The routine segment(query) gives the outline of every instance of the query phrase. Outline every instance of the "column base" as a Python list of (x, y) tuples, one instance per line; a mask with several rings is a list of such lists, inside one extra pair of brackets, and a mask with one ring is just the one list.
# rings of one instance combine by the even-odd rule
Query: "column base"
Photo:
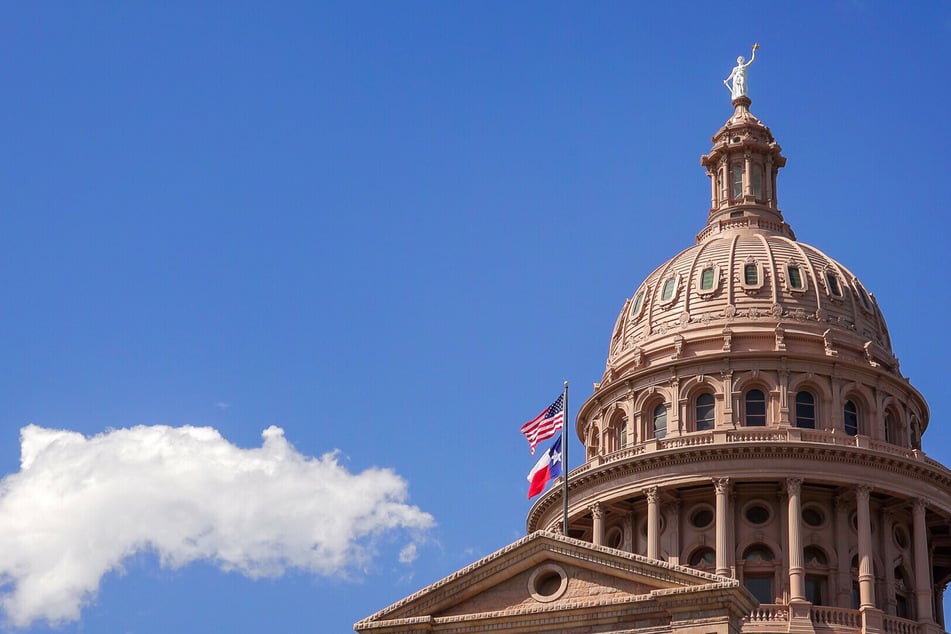
[(871, 607), (861, 607), (860, 611), (862, 619), (862, 628), (863, 634), (876, 634), (882, 632), (884, 627), (883, 618), (884, 614), (882, 610)]
[(812, 604), (808, 601), (793, 599), (789, 601), (789, 623), (787, 632), (791, 634), (815, 634), (815, 629), (811, 617), (811, 612)]

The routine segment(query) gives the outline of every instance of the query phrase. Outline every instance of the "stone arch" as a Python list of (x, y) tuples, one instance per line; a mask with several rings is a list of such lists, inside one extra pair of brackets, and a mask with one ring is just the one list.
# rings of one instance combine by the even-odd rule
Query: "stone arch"
[(680, 397), (685, 409), (680, 417), (687, 431), (698, 431), (697, 426), (698, 419), (697, 406), (697, 399), (704, 394), (712, 394), (713, 400), (714, 428), (718, 422), (722, 424), (723, 412), (723, 386), (721, 381), (712, 377), (706, 376), (700, 376), (687, 378), (682, 387)]
[(635, 402), (635, 410), (640, 416), (640, 427), (637, 431), (638, 437), (647, 440), (655, 437), (653, 416), (655, 408), (660, 404), (664, 404), (667, 408), (667, 420), (668, 426), (672, 417), (671, 409), (677, 405), (671, 402), (671, 394), (669, 389), (656, 387), (643, 391)]
[(680, 560), (682, 564), (704, 570), (708, 570), (712, 572), (715, 568), (715, 561), (711, 562), (707, 565), (695, 566), (691, 564), (691, 559), (696, 553), (708, 550), (715, 555), (715, 549), (709, 544), (699, 540), (695, 540), (681, 551)]
[(601, 445), (604, 453), (612, 453), (619, 450), (624, 446), (631, 443), (631, 421), (627, 411), (620, 403), (615, 402), (604, 411), (603, 420), (608, 422), (603, 425)]
[(858, 435), (872, 435), (871, 430), (875, 423), (872, 406), (873, 400), (866, 387), (854, 382), (844, 385), (839, 392), (839, 404), (842, 409), (841, 415), (842, 425), (842, 429), (835, 430), (845, 432), (845, 418), (844, 413), (847, 402), (851, 401), (857, 407), (858, 423)]

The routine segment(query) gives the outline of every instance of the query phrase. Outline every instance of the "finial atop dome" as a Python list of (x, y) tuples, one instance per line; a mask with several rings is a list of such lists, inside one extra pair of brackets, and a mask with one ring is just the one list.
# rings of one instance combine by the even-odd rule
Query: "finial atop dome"
[(747, 69), (755, 61), (755, 52), (759, 47), (759, 43), (754, 43), (750, 60), (747, 63), (742, 55), (737, 57), (737, 64), (732, 70), (729, 76), (722, 82), (731, 92), (732, 99), (734, 103), (739, 99), (743, 98), (749, 101), (747, 89)]

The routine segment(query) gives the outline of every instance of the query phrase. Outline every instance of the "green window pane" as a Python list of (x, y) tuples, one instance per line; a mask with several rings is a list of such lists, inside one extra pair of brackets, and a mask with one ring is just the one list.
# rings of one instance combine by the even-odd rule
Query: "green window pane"
[(701, 276), (701, 290), (709, 290), (713, 288), (714, 278), (714, 269), (711, 267), (703, 270)]
[(790, 266), (787, 270), (790, 287), (794, 289), (800, 289), (804, 288), (801, 270), (798, 266)]
[(662, 291), (662, 301), (667, 301), (672, 298), (675, 285), (675, 280), (676, 279), (672, 278), (667, 280), (664, 284)]
[(631, 312), (632, 316), (636, 316), (640, 311), (644, 296), (644, 292), (642, 291), (636, 295), (633, 306)]
[(744, 268), (744, 277), (746, 285), (754, 285), (758, 284), (758, 272), (756, 264), (746, 264)]
[(827, 270), (826, 277), (830, 293), (835, 296), (841, 296), (841, 289), (839, 285), (838, 279), (834, 273)]

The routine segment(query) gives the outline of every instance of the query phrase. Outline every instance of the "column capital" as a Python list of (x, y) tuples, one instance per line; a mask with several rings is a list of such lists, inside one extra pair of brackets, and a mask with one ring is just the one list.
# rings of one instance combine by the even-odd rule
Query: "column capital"
[(799, 494), (801, 490), (801, 486), (803, 482), (803, 478), (787, 478), (786, 481), (786, 488), (787, 492), (790, 496)]
[(855, 487), (856, 500), (865, 503), (869, 501), (871, 491), (871, 487), (867, 485), (859, 485)]
[(645, 489), (644, 492), (646, 497), (649, 504), (656, 504), (659, 500), (659, 491), (657, 486), (653, 486)]
[(587, 508), (591, 511), (593, 519), (603, 519), (603, 511), (600, 502), (596, 502)]
[(712, 481), (714, 485), (716, 494), (721, 495), (725, 494), (729, 494), (731, 489), (731, 482), (730, 478), (714, 478)]
[(924, 512), (927, 507), (927, 502), (922, 498), (917, 498), (913, 500), (912, 508), (914, 512), (919, 513)]

